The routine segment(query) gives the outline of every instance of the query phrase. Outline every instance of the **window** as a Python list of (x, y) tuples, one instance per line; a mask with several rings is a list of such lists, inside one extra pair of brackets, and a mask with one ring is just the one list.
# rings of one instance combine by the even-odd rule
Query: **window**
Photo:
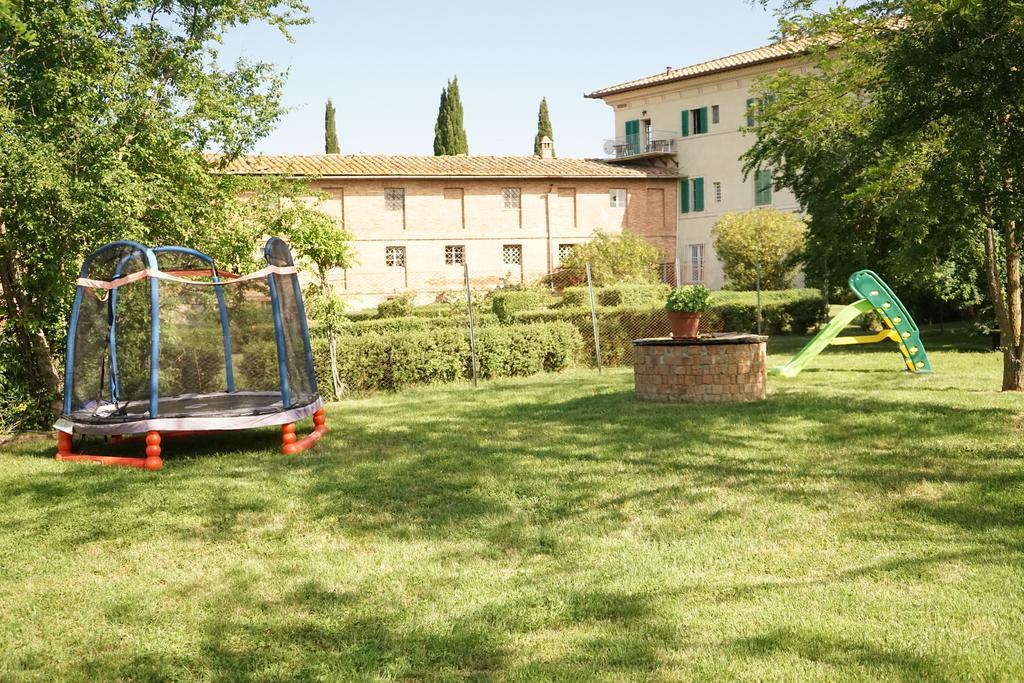
[(748, 127), (754, 126), (756, 118), (755, 114), (759, 114), (763, 112), (766, 105), (772, 103), (775, 99), (773, 95), (768, 95), (765, 99), (757, 98), (747, 98), (747, 110), (746, 123)]
[(717, 205), (722, 202), (722, 183), (716, 180), (713, 184), (713, 192), (714, 201)]
[(720, 105), (712, 105), (712, 124), (720, 124)]
[(464, 245), (447, 245), (445, 248), (445, 261), (446, 265), (461, 265), (465, 263), (465, 254)]
[(691, 132), (695, 135), (708, 132), (708, 107), (704, 107), (690, 110), (683, 110), (681, 113), (681, 135), (684, 137), (690, 136)]
[(502, 246), (502, 257), (504, 265), (514, 265), (519, 266), (522, 262), (522, 246), (517, 244), (507, 244)]
[(702, 283), (704, 280), (704, 243), (692, 244), (688, 245), (689, 255), (688, 281), (691, 283)]
[[(707, 109), (696, 109), (691, 111), (692, 123), (692, 128), (693, 134), (700, 134), (706, 132), (705, 128), (707, 119), (706, 118)], [(704, 117), (702, 121), (701, 114), (702, 110), (704, 113)]]
[(521, 192), (520, 188), (503, 188), (502, 191), (504, 206), (505, 209), (512, 210), (517, 210), (521, 208)]
[(404, 211), (404, 188), (385, 188), (385, 209), (389, 211)]
[(559, 265), (563, 264), (572, 254), (576, 244), (558, 244), (558, 259)]
[(704, 177), (698, 177), (696, 178), (684, 178), (679, 181), (680, 209), (680, 213), (703, 212), (705, 202)]
[(772, 179), (771, 172), (767, 170), (756, 170), (754, 176), (754, 200), (755, 206), (766, 206), (772, 204)]
[(615, 208), (625, 208), (627, 195), (625, 189), (610, 189), (609, 192), (610, 207)]
[(385, 249), (385, 265), (388, 267), (406, 268), (406, 248), (403, 246), (387, 246)]

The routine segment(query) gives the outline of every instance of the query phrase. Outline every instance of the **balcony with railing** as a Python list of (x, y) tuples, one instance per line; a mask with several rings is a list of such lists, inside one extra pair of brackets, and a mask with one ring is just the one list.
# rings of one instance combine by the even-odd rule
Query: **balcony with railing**
[(604, 146), (604, 153), (612, 157), (609, 161), (630, 160), (641, 158), (654, 158), (668, 156), (674, 156), (676, 151), (676, 132), (649, 130), (647, 135), (640, 133), (627, 135), (622, 137), (606, 140)]

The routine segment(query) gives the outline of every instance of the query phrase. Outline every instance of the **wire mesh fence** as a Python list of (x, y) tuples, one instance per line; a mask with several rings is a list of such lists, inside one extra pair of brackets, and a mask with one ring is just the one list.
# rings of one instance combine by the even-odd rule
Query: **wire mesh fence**
[[(477, 270), (471, 262), (460, 262), (449, 269), (374, 284), (382, 291), (368, 299), (366, 282), (358, 286), (363, 293), (352, 298), (340, 292), (348, 304), (347, 320), (338, 327), (336, 346), (342, 367), (338, 377), (353, 391), (400, 388), (414, 384), (520, 376), (561, 369), (570, 365), (596, 367), (633, 366), (634, 340), (669, 336), (671, 328), (665, 302), (676, 282), (693, 280), (692, 268), (681, 269), (674, 263), (655, 264), (640, 272), (619, 272), (606, 266), (559, 267), (549, 274), (510, 271), (507, 263)], [(775, 291), (713, 291), (712, 307), (701, 316), (699, 333), (807, 334), (826, 319), (825, 299), (817, 289), (790, 289)], [(319, 377), (331, 377), (334, 370), (315, 349)], [(321, 327), (314, 319), (312, 333)], [(357, 287), (350, 281), (349, 293)]]
[[(562, 328), (571, 328), (578, 343), (572, 343), (573, 364), (600, 368), (632, 365), (634, 339), (668, 336), (670, 328), (664, 301), (679, 278), (678, 263), (662, 263), (627, 278), (621, 273), (591, 267), (587, 262), (580, 268), (557, 268), (551, 273), (526, 273), (501, 263), (498, 267), (475, 269), (472, 264), (463, 262), (443, 271), (391, 274), (375, 279), (364, 273), (361, 282), (349, 281), (347, 290), (338, 290), (349, 303), (348, 324), (342, 326), (336, 344), (343, 356), (347, 346), (366, 345), (356, 339), (366, 335), (398, 336), (429, 331), (462, 336), (458, 352), (467, 354), (458, 372), (465, 380), (496, 375), (492, 361), (480, 358), (477, 339), (482, 337), (485, 348), (492, 346), (488, 341), (501, 331), (518, 330), (541, 323), (563, 323)], [(701, 332), (725, 332), (727, 325), (713, 310), (702, 318)], [(419, 336), (418, 344), (434, 343)], [(512, 367), (508, 374), (518, 374)]]

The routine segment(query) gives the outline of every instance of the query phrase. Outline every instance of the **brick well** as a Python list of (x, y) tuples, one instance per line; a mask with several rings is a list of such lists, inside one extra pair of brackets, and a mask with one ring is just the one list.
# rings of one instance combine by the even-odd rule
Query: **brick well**
[(639, 400), (668, 402), (735, 401), (752, 401), (766, 399), (766, 337), (742, 334), (708, 335), (695, 339), (658, 338), (634, 340), (635, 391)]

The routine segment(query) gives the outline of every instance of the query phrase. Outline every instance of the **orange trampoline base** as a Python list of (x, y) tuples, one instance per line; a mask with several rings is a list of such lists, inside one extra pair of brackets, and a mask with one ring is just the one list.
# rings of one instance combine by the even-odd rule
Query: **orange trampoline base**
[[(90, 454), (72, 453), (72, 435), (66, 432), (58, 431), (56, 460), (65, 461), (87, 461), (109, 466), (132, 467), (154, 471), (162, 469), (161, 448), (162, 437), (159, 431), (148, 431), (145, 436), (146, 446), (144, 457), (107, 456)], [(294, 455), (310, 447), (328, 431), (325, 422), (324, 410), (321, 408), (313, 414), (314, 429), (311, 433), (301, 438), (297, 436), (295, 422), (282, 425), (282, 452), (289, 455)], [(169, 432), (164, 436), (193, 436), (203, 432), (189, 431)], [(132, 438), (113, 437), (114, 442), (130, 440)]]

